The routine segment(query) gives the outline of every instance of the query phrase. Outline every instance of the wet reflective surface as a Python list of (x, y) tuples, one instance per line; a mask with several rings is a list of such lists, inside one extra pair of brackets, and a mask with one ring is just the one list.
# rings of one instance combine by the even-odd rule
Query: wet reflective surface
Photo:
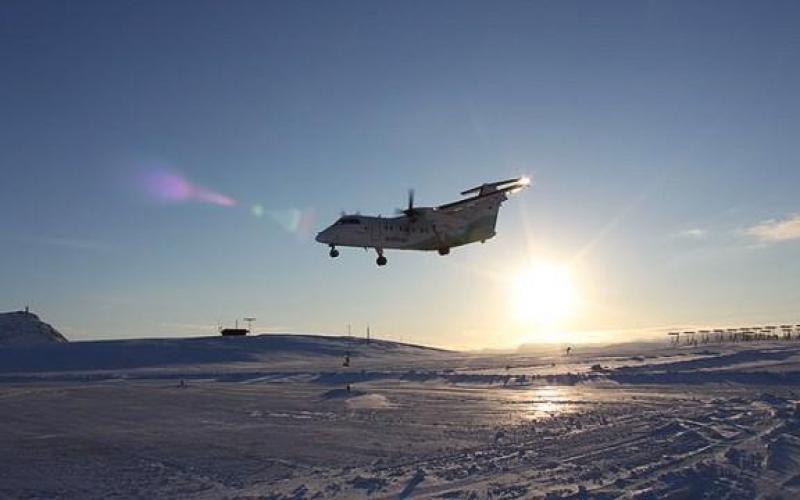
[(580, 391), (568, 386), (543, 386), (509, 391), (510, 393), (507, 403), (512, 407), (514, 412), (519, 413), (518, 418), (525, 420), (536, 420), (548, 417), (555, 417), (576, 412), (579, 408), (579, 402), (584, 398)]

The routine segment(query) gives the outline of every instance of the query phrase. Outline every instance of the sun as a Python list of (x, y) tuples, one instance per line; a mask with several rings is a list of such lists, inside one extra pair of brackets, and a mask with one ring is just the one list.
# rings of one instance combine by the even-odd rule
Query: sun
[(554, 328), (567, 319), (574, 313), (575, 303), (575, 292), (573, 287), (571, 273), (567, 267), (550, 262), (541, 261), (533, 263), (516, 275), (513, 281), (512, 292), (513, 311), (517, 319), (525, 324), (538, 326), (544, 328)]

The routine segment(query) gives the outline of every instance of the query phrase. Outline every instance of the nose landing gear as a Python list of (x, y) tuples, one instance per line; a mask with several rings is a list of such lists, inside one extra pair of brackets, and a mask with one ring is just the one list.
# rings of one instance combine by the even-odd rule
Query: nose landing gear
[(329, 254), (331, 258), (335, 258), (339, 256), (339, 252), (332, 244), (331, 247)]
[(439, 255), (443, 255), (441, 256), (448, 255), (450, 252), (450, 248), (448, 247), (441, 247), (443, 248), (439, 248), (438, 251)]
[(383, 249), (379, 248), (376, 248), (376, 252), (378, 253), (378, 257), (376, 260), (377, 265), (379, 266), (383, 266), (387, 264), (387, 260), (385, 256), (383, 254)]

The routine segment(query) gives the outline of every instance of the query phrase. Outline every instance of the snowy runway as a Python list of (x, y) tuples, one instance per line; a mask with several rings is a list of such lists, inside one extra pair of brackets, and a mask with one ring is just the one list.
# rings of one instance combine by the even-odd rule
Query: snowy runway
[[(369, 354), (371, 347), (353, 348), (353, 364), (367, 369), (335, 369), (334, 360), (321, 355), (316, 365), (304, 358), (293, 364), (284, 359), (280, 371), (270, 372), (269, 354), (257, 370), (252, 364), (165, 366), (163, 370), (69, 371), (3, 374), (0, 378), (0, 472), (0, 496), (11, 498), (107, 498), (111, 497), (234, 498), (327, 498), (378, 497), (483, 498), (578, 497), (583, 491), (595, 498), (635, 497), (750, 498), (767, 494), (790, 499), (800, 493), (800, 419), (796, 410), (800, 385), (775, 384), (768, 371), (779, 359), (780, 373), (793, 373), (794, 346), (787, 344), (763, 349), (657, 350), (649, 360), (609, 361), (608, 352), (587, 353), (553, 365), (535, 356), (468, 356), (436, 351), (409, 357), (407, 353)], [(699, 383), (708, 371), (740, 374), (745, 383)], [(677, 373), (690, 382), (670, 383)], [(344, 390), (343, 380), (353, 383), (350, 395)], [(547, 374), (537, 373), (538, 366), (547, 366)], [(600, 361), (603, 372), (590, 368)]]

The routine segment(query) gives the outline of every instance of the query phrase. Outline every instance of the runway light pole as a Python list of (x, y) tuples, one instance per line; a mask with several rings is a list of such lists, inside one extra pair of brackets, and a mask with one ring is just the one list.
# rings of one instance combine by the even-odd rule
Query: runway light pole
[(253, 329), (252, 331), (252, 326), (253, 322), (257, 319), (254, 317), (246, 317), (242, 319), (248, 323), (248, 333), (251, 333), (252, 335)]

